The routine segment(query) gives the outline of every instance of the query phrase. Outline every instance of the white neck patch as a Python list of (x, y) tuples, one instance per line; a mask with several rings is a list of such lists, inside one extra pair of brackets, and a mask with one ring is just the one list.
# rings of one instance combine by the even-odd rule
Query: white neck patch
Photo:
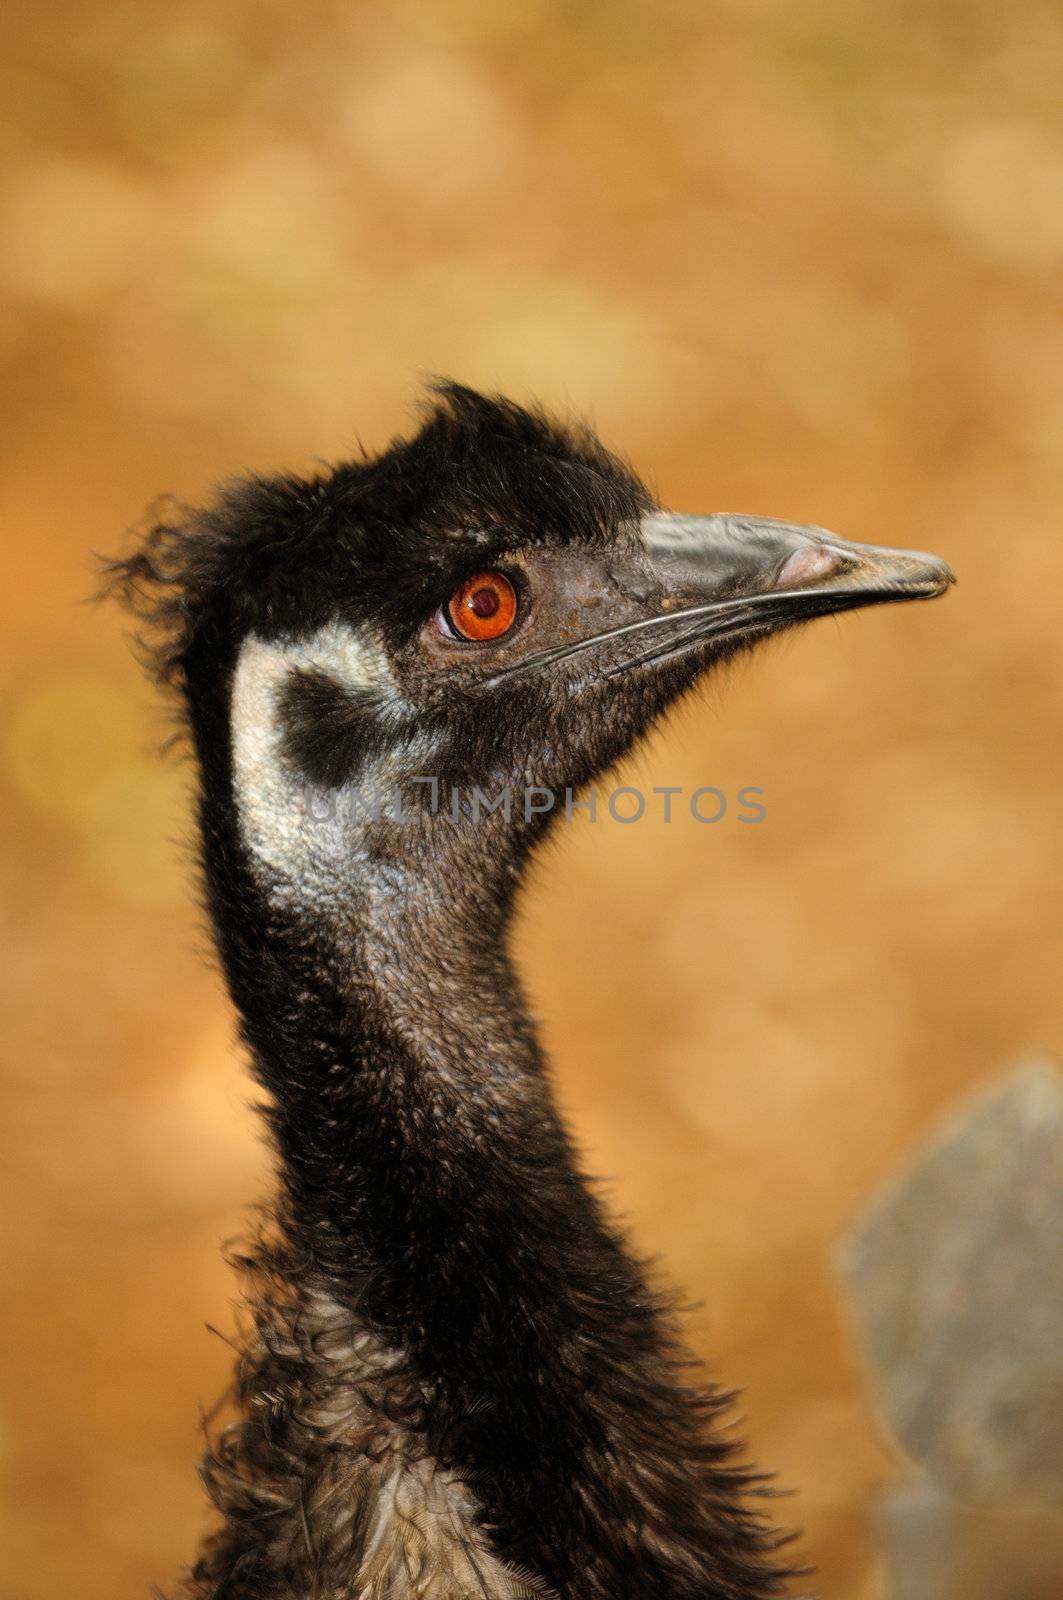
[(336, 895), (338, 867), (357, 847), (349, 806), (337, 805), (337, 793), (306, 782), (285, 759), (278, 703), (281, 690), (294, 670), (320, 671), (353, 691), (372, 690), (380, 699), (383, 711), (409, 715), (412, 709), (400, 694), (382, 646), (369, 633), (334, 620), (303, 640), (269, 642), (251, 634), (242, 644), (234, 676), (231, 706), (231, 742), (234, 790), (241, 838), (271, 895), (287, 902), (320, 905)]

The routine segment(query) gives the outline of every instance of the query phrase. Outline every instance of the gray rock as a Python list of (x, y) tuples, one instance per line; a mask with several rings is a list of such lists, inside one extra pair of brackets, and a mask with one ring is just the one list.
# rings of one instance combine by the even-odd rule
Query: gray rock
[(879, 1538), (886, 1552), (891, 1576), (890, 1600), (939, 1600), (947, 1594), (954, 1567), (957, 1511), (954, 1502), (928, 1479), (920, 1477), (883, 1495), (876, 1508)]
[(882, 1496), (875, 1510), (880, 1543), (885, 1551), (889, 1576), (888, 1600), (1059, 1600), (1063, 1590), (1063, 1517), (1021, 1503), (996, 1501), (961, 1505), (922, 1475)]
[(959, 1112), (874, 1201), (843, 1247), (840, 1267), (850, 1287), (879, 1406), (902, 1444), (942, 1490), (961, 1502), (1018, 1500), (1032, 1508), (1063, 1507), (1063, 1073), (1043, 1060), (1019, 1068)]

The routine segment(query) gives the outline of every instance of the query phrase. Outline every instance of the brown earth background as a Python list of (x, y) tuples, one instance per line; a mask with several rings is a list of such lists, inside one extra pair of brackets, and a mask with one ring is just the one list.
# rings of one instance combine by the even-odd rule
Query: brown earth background
[(740, 1385), (757, 1459), (778, 1469), (825, 1600), (884, 1600), (871, 1508), (905, 1464), (875, 1416), (832, 1252), (868, 1197), (951, 1108), (1032, 1048), (1063, 1051), (1059, 827), (1063, 437), (1063, 13), (1036, 0), (831, 3), (421, 0), (369, 5), (8, 2), (0, 55), (3, 626), (0, 773), (5, 820), (0, 978), (11, 1004), (4, 1026), (0, 1590), (3, 1600), (113, 1600), (171, 1584), (206, 1520), (197, 1483), (198, 1417), (226, 1381), (233, 1289), (218, 1249), (268, 1179), (227, 1014), (188, 892), (186, 772), (152, 752), (162, 725), (130, 659), (119, 616), (87, 606), (94, 550), (113, 551), (160, 490), (195, 499), (230, 470), (312, 465), (405, 428), (424, 372), (441, 372), (587, 414), (675, 508), (753, 510), (946, 554), (961, 582), (945, 603), (864, 614), (790, 636), (685, 707), (628, 769), (632, 783), (764, 787), (763, 825), (599, 821), (567, 829), (536, 870), (519, 948), (574, 1129), (637, 1239), (692, 1301), (689, 1336), (709, 1365)]

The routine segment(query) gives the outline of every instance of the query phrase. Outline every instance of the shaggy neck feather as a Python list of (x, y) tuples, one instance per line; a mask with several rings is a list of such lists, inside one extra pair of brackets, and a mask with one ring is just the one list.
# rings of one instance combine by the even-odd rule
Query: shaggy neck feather
[(268, 728), (269, 694), (241, 702), (254, 724), (242, 729), (239, 670), (228, 759), (217, 760), (219, 697), (194, 720), (204, 773), (202, 816), (208, 891), (224, 965), (258, 1076), (269, 1092), (289, 1228), (357, 1332), (400, 1354), (422, 1412), (419, 1450), (472, 1496), (477, 1533), (504, 1562), (573, 1600), (637, 1594), (645, 1600), (760, 1600), (779, 1591), (769, 1558), (773, 1538), (744, 1507), (747, 1480), (709, 1429), (719, 1401), (685, 1386), (668, 1320), (578, 1173), (545, 1083), (539, 1050), (504, 949), (506, 911), (516, 873), (502, 818), (483, 819), (471, 858), (466, 833), (437, 821), (392, 834), (378, 821), (347, 835), (328, 827), (308, 844), (308, 829), (266, 809), (299, 801)]

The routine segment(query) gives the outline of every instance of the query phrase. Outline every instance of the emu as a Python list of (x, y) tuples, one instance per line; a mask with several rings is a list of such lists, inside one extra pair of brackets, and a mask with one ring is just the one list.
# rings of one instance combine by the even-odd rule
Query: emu
[[(198, 762), (202, 876), (217, 949), (265, 1106), (279, 1173), (278, 1193), (240, 1257), (249, 1309), (234, 1384), (232, 1421), (214, 1429), (201, 1473), (221, 1519), (183, 1583), (195, 1600), (529, 1600), (768, 1600), (789, 1582), (759, 1476), (737, 1461), (720, 1425), (728, 1396), (693, 1384), (672, 1316), (578, 1169), (505, 946), (525, 862), (559, 810), (520, 805), (522, 788), (572, 793), (620, 759), (674, 701), (724, 658), (802, 620), (859, 606), (941, 595), (953, 576), (937, 557), (846, 542), (822, 530), (749, 517), (671, 515), (588, 430), (448, 382), (435, 388), (416, 436), (312, 478), (255, 476), (226, 487), (208, 509), (175, 513), (108, 569), (108, 581), (139, 617), (152, 673), (178, 696)], [(469, 795), (513, 792), (513, 806), (470, 807)]]

